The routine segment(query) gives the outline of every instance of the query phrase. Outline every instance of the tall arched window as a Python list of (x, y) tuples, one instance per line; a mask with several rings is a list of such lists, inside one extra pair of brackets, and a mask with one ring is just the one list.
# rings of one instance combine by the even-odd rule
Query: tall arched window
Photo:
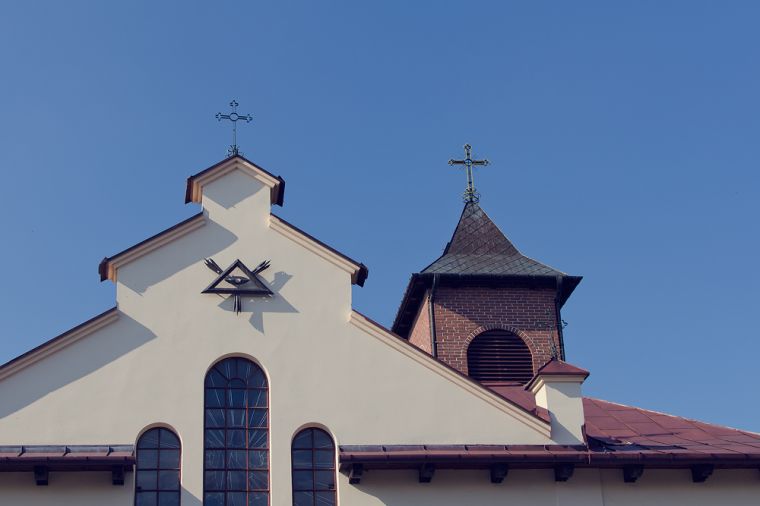
[(510, 332), (502, 330), (492, 330), (480, 334), (473, 339), (467, 350), (468, 370), (469, 376), (483, 383), (504, 383), (523, 384), (528, 382), (533, 376), (532, 356), (528, 347), (520, 337)]
[(335, 445), (330, 435), (322, 429), (314, 428), (308, 428), (299, 432), (294, 438), (292, 444), (292, 468), (293, 506), (336, 506)]
[(173, 431), (165, 428), (153, 428), (142, 434), (137, 443), (136, 464), (136, 479), (135, 506), (180, 506), (180, 467), (181, 447), (179, 439)]
[(269, 504), (268, 403), (268, 387), (266, 378), (261, 368), (251, 361), (241, 358), (228, 358), (217, 363), (207, 374), (205, 380), (204, 463), (204, 506), (265, 506)]

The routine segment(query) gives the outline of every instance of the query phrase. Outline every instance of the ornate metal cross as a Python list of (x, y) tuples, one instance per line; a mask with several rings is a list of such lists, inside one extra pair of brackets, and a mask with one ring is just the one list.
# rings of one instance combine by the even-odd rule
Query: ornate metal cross
[(233, 126), (233, 139), (232, 144), (228, 150), (228, 156), (240, 155), (236, 140), (236, 129), (237, 121), (241, 120), (250, 123), (253, 119), (250, 114), (242, 115), (237, 113), (237, 108), (239, 104), (234, 99), (229, 104), (232, 110), (230, 114), (217, 113), (215, 117), (220, 121), (224, 119), (231, 121)]
[(486, 166), (490, 163), (487, 159), (479, 160), (473, 160), (471, 157), (471, 147), (468, 143), (464, 145), (465, 157), (463, 160), (458, 160), (450, 159), (448, 163), (451, 165), (465, 165), (467, 176), (467, 187), (463, 195), (464, 201), (467, 202), (479, 202), (479, 193), (476, 192), (473, 179), (473, 166)]

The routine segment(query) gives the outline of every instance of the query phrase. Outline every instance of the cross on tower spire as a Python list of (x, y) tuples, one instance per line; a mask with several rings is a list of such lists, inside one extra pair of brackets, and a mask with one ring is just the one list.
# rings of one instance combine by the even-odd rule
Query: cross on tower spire
[(239, 104), (233, 99), (229, 104), (232, 110), (229, 114), (217, 113), (215, 117), (221, 122), (224, 119), (228, 120), (232, 122), (233, 130), (232, 143), (228, 150), (228, 156), (240, 155), (236, 140), (236, 131), (237, 121), (241, 120), (250, 123), (253, 119), (250, 114), (244, 115), (237, 113), (237, 108)]
[(473, 178), (473, 166), (486, 166), (490, 163), (487, 159), (479, 160), (473, 160), (471, 156), (471, 145), (464, 144), (465, 158), (461, 160), (449, 159), (449, 165), (464, 165), (466, 169), (467, 179), (467, 187), (463, 195), (464, 202), (466, 203), (479, 201), (479, 193), (475, 190)]

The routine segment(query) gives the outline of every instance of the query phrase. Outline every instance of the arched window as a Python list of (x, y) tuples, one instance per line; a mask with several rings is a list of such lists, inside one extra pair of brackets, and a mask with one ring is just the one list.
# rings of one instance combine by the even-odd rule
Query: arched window
[(219, 362), (207, 373), (205, 381), (204, 462), (204, 506), (265, 506), (269, 504), (268, 403), (268, 387), (266, 378), (261, 368), (251, 361), (241, 358), (230, 358)]
[(322, 429), (314, 428), (308, 428), (299, 432), (294, 438), (292, 444), (292, 468), (293, 506), (336, 506), (335, 445), (330, 435)]
[(467, 350), (468, 370), (469, 376), (483, 383), (508, 383), (523, 384), (528, 382), (533, 376), (532, 356), (528, 347), (520, 337), (510, 332), (502, 330), (492, 330), (480, 334), (473, 339)]
[(178, 436), (171, 430), (164, 428), (153, 428), (142, 434), (137, 443), (136, 464), (136, 479), (135, 506), (180, 506), (180, 467), (181, 447)]

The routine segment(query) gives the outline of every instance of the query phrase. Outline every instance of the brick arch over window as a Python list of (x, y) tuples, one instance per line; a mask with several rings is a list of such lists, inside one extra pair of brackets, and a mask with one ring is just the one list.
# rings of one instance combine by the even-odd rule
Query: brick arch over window
[(468, 375), (478, 381), (489, 384), (525, 384), (533, 377), (533, 355), (530, 348), (524, 339), (514, 331), (502, 329), (491, 329), (483, 332), (470, 339), (467, 348), (467, 359)]
[(208, 372), (205, 379), (204, 434), (204, 506), (267, 506), (269, 502), (269, 451), (268, 382), (263, 370), (255, 363), (245, 358), (231, 357), (217, 362)]
[(550, 354), (550, 344), (543, 345), (543, 341), (552, 339), (552, 335), (533, 335), (510, 325), (498, 323), (480, 326), (469, 333), (464, 342), (465, 355), (471, 341), (479, 335), (489, 331), (505, 331), (510, 332), (520, 337), (528, 347), (533, 358), (533, 371), (536, 371), (549, 360)]

